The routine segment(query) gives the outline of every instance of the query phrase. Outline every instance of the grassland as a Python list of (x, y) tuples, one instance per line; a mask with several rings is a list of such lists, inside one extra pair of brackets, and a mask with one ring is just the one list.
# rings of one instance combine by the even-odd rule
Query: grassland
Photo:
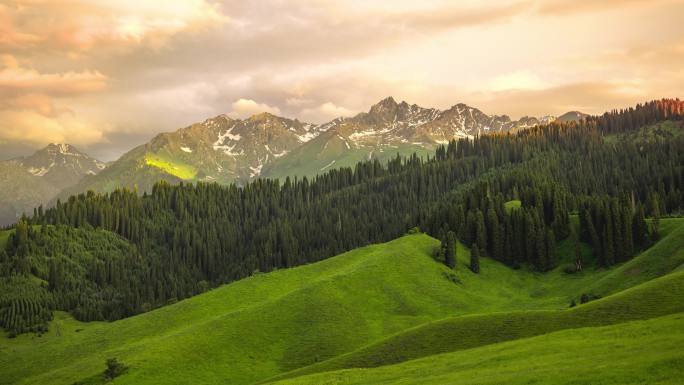
[(188, 164), (173, 160), (160, 154), (147, 153), (145, 156), (145, 163), (149, 166), (157, 168), (169, 174), (184, 180), (190, 180), (194, 179), (198, 172), (196, 168)]
[[(666, 275), (679, 264), (684, 220), (663, 220), (663, 241), (629, 263), (663, 265), (657, 268), (634, 271), (626, 264), (610, 270), (587, 267), (582, 273), (567, 275), (560, 268), (545, 274), (520, 269), (516, 271), (484, 257), (481, 262), (481, 274), (474, 274), (466, 268), (470, 252), (460, 243), (457, 251), (458, 265), (451, 279), (447, 279), (449, 270), (430, 256), (438, 241), (421, 234), (405, 236), (389, 243), (361, 248), (318, 263), (254, 276), (154, 311), (111, 323), (79, 323), (64, 313), (57, 313), (48, 333), (42, 336), (22, 335), (14, 339), (0, 338), (0, 384), (72, 384), (77, 381), (98, 383), (106, 358), (116, 357), (131, 367), (126, 374), (115, 380), (114, 384), (252, 384), (305, 367), (311, 368), (339, 357), (348, 357), (391, 342), (408, 341), (413, 346), (397, 352), (398, 359), (387, 358), (383, 364), (433, 353), (424, 347), (442, 336), (435, 333), (439, 325), (484, 317), (481, 322), (495, 322), (487, 330), (500, 330), (503, 335), (481, 343), (493, 343), (571, 327), (602, 324), (655, 316), (678, 310), (681, 303), (675, 296), (682, 288), (682, 274)], [(568, 302), (591, 289), (607, 297), (568, 311)], [(444, 341), (445, 351), (474, 348), (477, 344), (458, 339), (459, 330), (454, 330), (453, 339)], [(520, 332), (520, 325), (531, 320), (538, 323), (535, 333)], [(606, 295), (663, 275), (665, 277), (610, 297)], [(592, 317), (605, 318), (604, 323), (587, 323)], [(558, 252), (564, 254), (562, 241)]]
[(565, 330), (541, 336), (424, 358), (399, 364), (370, 369), (355, 369), (324, 373), (273, 383), (279, 385), (345, 385), (378, 384), (467, 385), (504, 384), (508, 385), (537, 384), (555, 385), (560, 384), (618, 384), (622, 385), (651, 384), (680, 384), (684, 374), (684, 353), (681, 348), (684, 343), (684, 314), (677, 314), (644, 321), (635, 321), (611, 326)]
[(565, 310), (520, 311), (478, 314), (449, 318), (424, 324), (402, 332), (354, 352), (337, 357), (328, 361), (276, 377), (279, 378), (297, 377), (306, 374), (350, 368), (364, 368), (388, 365), (442, 353), (468, 349), (515, 339), (525, 338), (565, 329), (609, 325), (633, 320), (646, 319), (680, 312), (684, 312), (684, 288), (684, 272), (678, 272), (659, 278), (609, 297)]

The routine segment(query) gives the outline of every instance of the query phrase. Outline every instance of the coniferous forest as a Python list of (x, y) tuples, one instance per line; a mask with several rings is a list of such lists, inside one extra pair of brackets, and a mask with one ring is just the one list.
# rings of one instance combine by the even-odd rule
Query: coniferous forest
[[(44, 331), (55, 309), (68, 311), (80, 320), (116, 320), (156, 308), (250, 275), (315, 262), (367, 244), (390, 241), (415, 226), (444, 242), (447, 253), (454, 238), (477, 251), (477, 257), (495, 259), (512, 267), (546, 271), (559, 266), (554, 245), (571, 236), (590, 245), (598, 266), (605, 267), (626, 261), (658, 239), (658, 219), (682, 211), (684, 202), (684, 137), (643, 140), (628, 135), (636, 130), (662, 122), (684, 120), (684, 102), (666, 98), (576, 122), (547, 124), (523, 131), (461, 139), (437, 148), (433, 157), (398, 157), (384, 164), (376, 160), (360, 162), (353, 168), (335, 169), (314, 178), (260, 179), (241, 187), (205, 183), (172, 185), (160, 181), (148, 192), (117, 190), (106, 195), (90, 192), (69, 198), (49, 208), (37, 208), (31, 216), (20, 219), (0, 256), (0, 325), (15, 334)], [(570, 215), (578, 215), (580, 232), (575, 234), (570, 223)], [(470, 269), (480, 270), (476, 257)]]

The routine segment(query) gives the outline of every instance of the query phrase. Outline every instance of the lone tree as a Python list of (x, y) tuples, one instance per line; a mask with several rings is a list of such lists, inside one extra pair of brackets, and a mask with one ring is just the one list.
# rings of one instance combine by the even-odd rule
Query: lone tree
[(477, 245), (473, 245), (473, 248), (471, 249), (470, 266), (471, 271), (475, 273), (479, 273), (480, 269), (479, 258), (479, 248)]
[(127, 369), (127, 368), (124, 364), (120, 362), (115, 358), (111, 358), (106, 361), (107, 370), (105, 370), (104, 375), (107, 380), (111, 380), (123, 374)]
[(446, 236), (445, 255), (445, 264), (452, 269), (456, 267), (456, 237), (454, 231), (449, 231)]

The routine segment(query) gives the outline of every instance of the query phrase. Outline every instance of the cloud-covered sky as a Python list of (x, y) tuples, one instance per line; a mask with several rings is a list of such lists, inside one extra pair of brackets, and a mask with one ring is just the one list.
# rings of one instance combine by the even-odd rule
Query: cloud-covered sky
[(514, 118), (526, 115), (557, 115), (572, 109), (594, 114), (660, 97), (683, 97), (684, 83), (684, 0), (515, 0), (465, 1), (437, 0), (223, 0), (0, 0), (0, 159), (26, 154), (51, 142), (68, 142), (103, 160), (111, 160), (162, 131), (170, 131), (224, 112), (239, 118), (263, 111), (317, 123), (367, 110), (370, 105), (387, 96), (428, 107), (446, 108), (462, 101), (491, 114), (507, 114)]

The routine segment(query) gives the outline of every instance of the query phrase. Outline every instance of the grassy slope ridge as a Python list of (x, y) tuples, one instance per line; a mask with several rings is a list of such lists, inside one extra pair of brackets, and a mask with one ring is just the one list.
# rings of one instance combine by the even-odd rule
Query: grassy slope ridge
[(653, 384), (680, 384), (684, 374), (684, 353), (681, 348), (684, 343), (684, 312), (665, 317), (601, 327), (565, 330), (541, 336), (424, 358), (399, 364), (370, 369), (354, 369), (316, 374), (275, 383), (279, 385), (342, 385), (388, 384), (455, 385), (476, 384), (480, 385), (555, 384), (618, 384), (622, 385)]
[(519, 311), (503, 313), (477, 314), (451, 318), (428, 323), (402, 332), (387, 339), (363, 348), (358, 351), (337, 357), (325, 362), (282, 375), (276, 378), (289, 378), (307, 374), (341, 369), (384, 366), (436, 354), (466, 349), (511, 340), (530, 337), (564, 329), (608, 325), (633, 320), (646, 319), (684, 311), (684, 303), (679, 299), (684, 298), (684, 272), (678, 272), (651, 281), (612, 296), (567, 310), (545, 311)]
[[(318, 263), (256, 276), (224, 286), (206, 293), (148, 313), (111, 323), (80, 323), (59, 312), (48, 333), (42, 336), (22, 335), (15, 339), (0, 338), (0, 383), (49, 384), (69, 384), (102, 373), (105, 358), (116, 357), (132, 367), (127, 374), (116, 380), (115, 384), (180, 383), (216, 383), (249, 384), (358, 350), (409, 329), (453, 316), (481, 313), (566, 309), (569, 299), (580, 295), (590, 283), (607, 276), (614, 271), (588, 269), (582, 274), (566, 275), (558, 270), (544, 275), (523, 270), (515, 271), (486, 258), (481, 261), (482, 273), (476, 276), (465, 268), (470, 253), (459, 244), (457, 276), (461, 283), (453, 283), (444, 276), (446, 268), (431, 258), (430, 253), (439, 242), (425, 235), (410, 235), (385, 244), (364, 247)], [(667, 235), (661, 242), (669, 242), (680, 228), (681, 219), (662, 223)]]
[(61, 314), (49, 333), (41, 337), (29, 335), (0, 340), (0, 378), (10, 383), (72, 383), (102, 371), (104, 359), (114, 355), (132, 366), (130, 372), (117, 383), (249, 383), (346, 352), (409, 327), (454, 313), (465, 313), (477, 310), (453, 283), (442, 277), (443, 267), (427, 256), (436, 242), (423, 234), (400, 239), (388, 244), (362, 248), (316, 264), (261, 275), (230, 284), (202, 295), (138, 316), (111, 323), (78, 323)]

